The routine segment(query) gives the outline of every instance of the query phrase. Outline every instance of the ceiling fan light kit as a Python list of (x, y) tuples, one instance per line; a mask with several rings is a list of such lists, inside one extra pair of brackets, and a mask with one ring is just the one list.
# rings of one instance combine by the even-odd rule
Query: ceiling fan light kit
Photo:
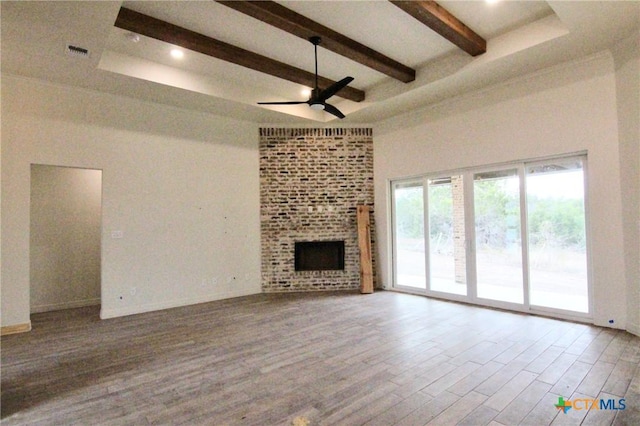
[(325, 89), (321, 91), (318, 86), (318, 71), (317, 48), (321, 41), (321, 38), (317, 36), (313, 36), (308, 40), (314, 45), (315, 65), (315, 84), (310, 97), (307, 101), (295, 101), (273, 102), (258, 102), (259, 105), (289, 105), (308, 104), (311, 109), (319, 111), (323, 110), (341, 119), (346, 116), (336, 107), (326, 102), (329, 98), (333, 96), (355, 79), (352, 77), (346, 77), (339, 81), (334, 83)]

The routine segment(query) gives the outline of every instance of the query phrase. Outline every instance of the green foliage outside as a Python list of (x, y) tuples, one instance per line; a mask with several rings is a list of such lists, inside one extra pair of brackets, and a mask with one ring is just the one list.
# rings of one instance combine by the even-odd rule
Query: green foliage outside
[(584, 206), (581, 199), (539, 199), (535, 197), (528, 197), (528, 221), (530, 232), (529, 238), (532, 245), (568, 248), (584, 249), (586, 244)]
[[(401, 188), (395, 191), (396, 201), (396, 224), (398, 235), (405, 238), (424, 238), (424, 204), (422, 187)], [(429, 186), (430, 234), (432, 238), (441, 235), (450, 236), (452, 233), (452, 208), (451, 185), (443, 185)]]
[[(477, 243), (496, 248), (502, 248), (520, 240), (520, 208), (518, 192), (509, 190), (506, 179), (491, 179), (474, 182), (474, 205)], [(529, 241), (532, 246), (583, 249), (586, 243), (584, 206), (581, 199), (557, 198), (541, 198), (530, 195), (527, 200), (528, 210)], [(423, 196), (422, 187), (396, 189), (396, 223), (398, 236), (406, 238), (420, 238), (424, 237)], [(451, 185), (442, 184), (429, 186), (430, 230), (431, 238), (439, 238), (452, 235), (452, 200)]]
[(423, 194), (422, 187), (410, 187), (406, 188), (399, 188), (395, 190), (396, 216), (396, 230), (398, 237), (405, 238), (422, 238), (424, 235), (424, 213)]
[(477, 244), (494, 247), (505, 247), (514, 242), (519, 240), (520, 235), (519, 224), (519, 202), (517, 193), (509, 193), (506, 187), (507, 182), (503, 180), (484, 180), (475, 182), (474, 187), (474, 201), (476, 233)]
[(433, 239), (444, 237), (451, 240), (453, 233), (453, 209), (452, 188), (452, 184), (440, 184), (429, 186), (429, 213), (430, 237)]

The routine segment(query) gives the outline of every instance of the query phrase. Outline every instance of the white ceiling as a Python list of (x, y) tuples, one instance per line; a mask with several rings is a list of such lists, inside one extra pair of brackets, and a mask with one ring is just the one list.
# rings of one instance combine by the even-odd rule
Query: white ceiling
[[(260, 123), (290, 123), (337, 122), (330, 114), (311, 110), (306, 106), (257, 106), (257, 101), (307, 100), (300, 85), (188, 50), (180, 61), (169, 56), (170, 45), (142, 36), (134, 43), (130, 33), (113, 26), (119, 10), (123, 6), (277, 60), (313, 72), (313, 46), (308, 42), (213, 1), (201, 1), (131, 1), (122, 2), (88, 1), (1, 2), (1, 72), (87, 88)], [(366, 91), (366, 101), (358, 103), (335, 97), (330, 100), (347, 115), (343, 123), (371, 123), (536, 70), (604, 50), (637, 30), (640, 20), (640, 1), (503, 1), (493, 4), (482, 1), (441, 1), (437, 2), (487, 41), (487, 53), (473, 58), (386, 0), (370, 1), (280, 1), (283, 5), (400, 62), (417, 70), (416, 81), (406, 84), (324, 49), (319, 49), (319, 74), (336, 81), (348, 75), (355, 77), (351, 86)], [(90, 58), (81, 58), (65, 53), (67, 43), (90, 49)]]

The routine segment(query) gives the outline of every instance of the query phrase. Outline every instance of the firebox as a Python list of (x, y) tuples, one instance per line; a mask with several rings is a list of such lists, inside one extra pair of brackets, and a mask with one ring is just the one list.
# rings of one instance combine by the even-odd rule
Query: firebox
[(302, 242), (295, 242), (295, 271), (301, 271), (336, 270), (344, 270), (344, 241), (304, 241)]

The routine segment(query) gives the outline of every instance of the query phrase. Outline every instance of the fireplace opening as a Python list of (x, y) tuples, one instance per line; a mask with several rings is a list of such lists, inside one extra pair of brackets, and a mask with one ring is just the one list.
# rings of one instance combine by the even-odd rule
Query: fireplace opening
[(344, 241), (310, 241), (308, 242), (295, 242), (295, 271), (339, 270), (344, 270)]

